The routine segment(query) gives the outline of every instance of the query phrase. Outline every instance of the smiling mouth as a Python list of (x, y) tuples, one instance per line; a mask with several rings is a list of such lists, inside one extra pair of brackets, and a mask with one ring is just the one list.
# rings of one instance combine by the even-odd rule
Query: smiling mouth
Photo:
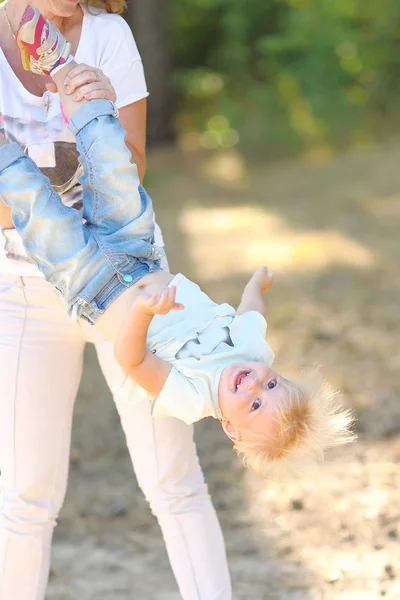
[(243, 380), (252, 372), (248, 370), (245, 371), (240, 371), (236, 376), (234, 382), (234, 391), (237, 392)]

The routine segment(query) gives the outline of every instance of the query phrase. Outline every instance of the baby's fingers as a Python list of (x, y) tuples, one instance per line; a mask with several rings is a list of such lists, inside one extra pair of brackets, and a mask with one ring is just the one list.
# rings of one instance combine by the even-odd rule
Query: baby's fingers
[(160, 296), (157, 294), (155, 294), (149, 297), (144, 300), (145, 304), (150, 308), (154, 308), (157, 304), (159, 300)]
[(183, 310), (185, 306), (181, 303), (176, 302), (176, 287), (172, 285), (169, 289), (169, 293), (168, 297), (169, 301), (168, 306), (168, 310)]
[(162, 295), (160, 300), (159, 307), (162, 310), (167, 311), (171, 310), (175, 303), (176, 291), (176, 287), (172, 286), (174, 287), (169, 287), (165, 289)]
[(185, 306), (183, 304), (175, 302), (171, 308), (171, 310), (184, 310), (185, 308)]
[(176, 287), (172, 286), (165, 289), (161, 296), (156, 308), (158, 312), (167, 313), (171, 310), (183, 310), (184, 306), (181, 304), (175, 302), (176, 296)]
[(161, 294), (157, 296), (157, 300), (153, 307), (155, 312), (158, 313), (162, 312), (165, 306), (167, 299), (166, 290), (164, 290)]

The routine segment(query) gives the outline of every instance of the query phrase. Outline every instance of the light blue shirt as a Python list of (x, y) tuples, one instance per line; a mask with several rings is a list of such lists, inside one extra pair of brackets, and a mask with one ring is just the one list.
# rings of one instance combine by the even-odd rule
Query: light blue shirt
[(176, 301), (185, 305), (185, 311), (172, 311), (164, 316), (155, 316), (149, 329), (147, 346), (149, 350), (172, 365), (171, 371), (158, 397), (154, 399), (127, 377), (119, 392), (125, 400), (138, 401), (146, 398), (153, 401), (153, 416), (160, 417), (174, 416), (189, 424), (209, 416), (216, 418), (222, 417), (218, 402), (218, 388), (221, 375), (224, 368), (233, 363), (247, 361), (259, 361), (270, 366), (275, 356), (265, 340), (267, 324), (264, 318), (260, 313), (253, 311), (237, 316), (234, 308), (227, 304), (215, 304), (197, 285), (178, 274), (170, 284), (178, 287)]

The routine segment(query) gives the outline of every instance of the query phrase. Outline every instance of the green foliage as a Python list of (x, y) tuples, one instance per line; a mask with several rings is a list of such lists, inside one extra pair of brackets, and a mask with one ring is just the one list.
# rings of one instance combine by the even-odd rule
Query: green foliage
[(224, 118), (227, 129), (238, 131), (243, 146), (263, 155), (285, 153), (289, 151), (354, 142), (376, 129), (387, 115), (395, 111), (400, 70), (400, 3), (395, 0), (256, 0), (173, 0), (171, 18), (173, 34), (176, 89), (179, 100), (178, 125), (182, 133), (200, 131), (202, 144), (213, 148), (225, 143), (217, 131), (210, 128), (216, 115)]

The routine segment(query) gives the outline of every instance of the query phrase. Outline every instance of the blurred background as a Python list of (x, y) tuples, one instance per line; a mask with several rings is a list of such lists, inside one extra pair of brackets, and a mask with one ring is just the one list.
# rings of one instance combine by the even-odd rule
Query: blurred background
[[(127, 16), (143, 58), (149, 90), (149, 147), (147, 185), (155, 204), (158, 221), (163, 229), (172, 272), (181, 271), (201, 284), (213, 299), (237, 305), (246, 278), (262, 262), (275, 271), (275, 284), (267, 299), (268, 339), (276, 354), (277, 367), (291, 374), (309, 365), (322, 365), (322, 373), (342, 392), (345, 405), (355, 410), (359, 442), (332, 454), (324, 466), (296, 482), (263, 482), (241, 468), (216, 422), (207, 419), (195, 428), (201, 461), (225, 533), (236, 600), (398, 600), (400, 596), (400, 474), (400, 382), (399, 321), (400, 263), (399, 132), (400, 2), (390, 0), (130, 0)], [(55, 538), (49, 600), (137, 599), (178, 600), (178, 595), (159, 530), (135, 482), (117, 415), (91, 349), (87, 349), (85, 374), (76, 410), (69, 491)]]
[(399, 116), (397, 97), (399, 88), (398, 75), (400, 71), (399, 42), (400, 5), (395, 0), (365, 2), (359, 0), (203, 0), (134, 0), (129, 2), (128, 17), (142, 54), (151, 95), (149, 101), (149, 139), (160, 142), (175, 132), (185, 148), (211, 149), (237, 147), (253, 158), (261, 160), (302, 153), (327, 155), (335, 149), (364, 145), (393, 131)]

